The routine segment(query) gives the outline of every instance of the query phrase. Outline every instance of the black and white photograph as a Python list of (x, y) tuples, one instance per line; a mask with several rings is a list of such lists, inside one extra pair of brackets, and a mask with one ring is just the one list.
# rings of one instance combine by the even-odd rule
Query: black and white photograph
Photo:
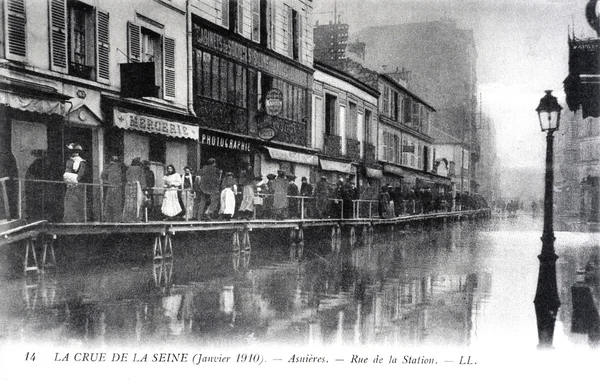
[(0, 0), (0, 380), (39, 378), (55, 379), (270, 378), (479, 378), (492, 376), (576, 378), (595, 376), (600, 337), (600, 5), (597, 0)]

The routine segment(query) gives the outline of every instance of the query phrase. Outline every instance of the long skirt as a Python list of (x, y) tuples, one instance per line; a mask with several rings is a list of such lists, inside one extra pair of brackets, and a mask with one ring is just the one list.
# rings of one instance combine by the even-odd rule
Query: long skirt
[(105, 208), (104, 217), (106, 222), (119, 222), (122, 220), (123, 212), (123, 204), (122, 187), (114, 187), (110, 186), (112, 187), (108, 187), (106, 196), (105, 201)]
[(127, 182), (125, 189), (125, 203), (123, 209), (123, 213), (122, 220), (125, 222), (138, 222), (142, 220), (141, 210), (142, 204), (144, 199), (142, 190), (140, 185), (138, 181), (133, 182)]
[(186, 190), (185, 192), (184, 190), (182, 197), (185, 208), (186, 217), (189, 219), (192, 219), (196, 217), (194, 204), (195, 206), (194, 197), (194, 192), (191, 190)]
[(63, 221), (66, 223), (71, 223), (84, 222), (85, 218), (84, 219), (85, 205), (84, 203), (85, 199), (85, 186), (77, 184), (68, 184), (67, 187), (64, 199), (64, 212)]
[(253, 212), (254, 210), (254, 189), (252, 185), (245, 185), (243, 188), (243, 196), (239, 209), (239, 211), (244, 212), (242, 211)]
[(219, 214), (233, 215), (235, 211), (235, 196), (231, 188), (224, 188), (221, 193), (221, 205)]
[(164, 215), (168, 217), (172, 217), (177, 215), (181, 213), (182, 209), (180, 205), (177, 193), (177, 190), (173, 189), (169, 189), (165, 191), (162, 205), (161, 210)]

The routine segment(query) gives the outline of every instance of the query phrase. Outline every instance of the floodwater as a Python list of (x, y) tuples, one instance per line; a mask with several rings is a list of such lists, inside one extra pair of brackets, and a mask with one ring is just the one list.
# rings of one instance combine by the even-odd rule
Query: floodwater
[[(175, 258), (154, 262), (149, 258), (151, 242), (139, 243), (119, 236), (109, 245), (106, 240), (62, 243), (57, 247), (58, 267), (39, 274), (23, 274), (18, 265), (17, 250), (4, 257), (0, 271), (0, 344), (34, 344), (43, 343), (82, 347), (149, 347), (165, 343), (200, 346), (244, 346), (257, 343), (274, 347), (281, 345), (364, 347), (378, 346), (419, 347), (439, 346), (476, 348), (525, 346), (535, 348), (538, 342), (533, 301), (538, 273), (542, 220), (525, 215), (512, 218), (495, 217), (487, 221), (466, 221), (394, 231), (377, 230), (372, 243), (360, 241), (352, 248), (345, 230), (341, 245), (331, 245), (329, 230), (318, 234), (307, 232), (303, 260), (292, 260), (285, 233), (270, 235), (255, 231), (249, 270), (235, 273), (229, 251), (230, 235), (195, 236), (175, 235)], [(582, 268), (599, 252), (599, 233), (556, 232), (557, 268), (561, 305), (555, 329), (554, 346), (557, 350), (590, 347), (587, 335), (571, 332), (572, 313), (571, 292), (577, 269)]]

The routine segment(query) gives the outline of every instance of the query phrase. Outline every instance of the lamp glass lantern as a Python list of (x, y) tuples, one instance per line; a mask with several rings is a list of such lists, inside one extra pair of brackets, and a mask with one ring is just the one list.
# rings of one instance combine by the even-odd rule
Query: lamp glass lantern
[(553, 132), (559, 129), (560, 122), (560, 118), (562, 107), (558, 103), (557, 98), (552, 95), (552, 90), (546, 90), (546, 95), (540, 99), (540, 103), (536, 109), (538, 116), (542, 132), (549, 131)]

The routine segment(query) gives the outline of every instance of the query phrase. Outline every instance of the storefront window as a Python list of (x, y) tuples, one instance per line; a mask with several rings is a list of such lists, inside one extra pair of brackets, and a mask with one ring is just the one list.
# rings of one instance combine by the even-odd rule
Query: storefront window
[(166, 142), (164, 137), (160, 136), (150, 135), (149, 144), (149, 160), (154, 162), (158, 162), (165, 163), (166, 159)]

